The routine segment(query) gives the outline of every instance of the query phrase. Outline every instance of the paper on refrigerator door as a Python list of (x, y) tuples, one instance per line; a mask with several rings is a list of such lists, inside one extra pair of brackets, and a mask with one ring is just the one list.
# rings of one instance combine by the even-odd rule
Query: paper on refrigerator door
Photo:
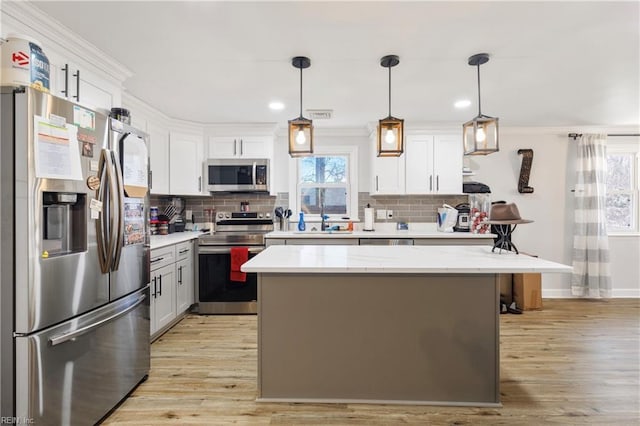
[(144, 197), (148, 189), (148, 152), (144, 140), (138, 136), (130, 135), (123, 141), (123, 160), (122, 169), (124, 188), (128, 196), (133, 197)]
[(79, 147), (77, 136), (77, 129), (76, 125), (61, 123), (36, 115), (34, 115), (34, 156), (36, 177), (43, 178), (74, 180), (83, 180)]

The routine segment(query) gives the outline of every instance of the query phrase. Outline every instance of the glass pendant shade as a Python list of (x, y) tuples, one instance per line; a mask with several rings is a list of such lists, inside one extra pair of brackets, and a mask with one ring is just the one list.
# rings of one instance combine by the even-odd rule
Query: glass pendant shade
[(380, 65), (389, 69), (389, 83), (388, 88), (389, 94), (389, 116), (380, 120), (377, 129), (377, 157), (384, 157), (399, 156), (403, 154), (404, 132), (403, 133), (404, 120), (391, 116), (391, 68), (399, 64), (399, 57), (395, 55), (388, 55), (381, 58)]
[(310, 67), (310, 58), (299, 56), (292, 58), (292, 66), (300, 70), (300, 117), (288, 121), (289, 141), (289, 153), (291, 157), (307, 156), (313, 153), (313, 127), (312, 120), (302, 117), (302, 69)]
[(289, 133), (289, 152), (290, 156), (295, 157), (309, 155), (313, 153), (313, 129), (312, 120), (302, 117), (301, 117), (288, 121)]
[(478, 116), (473, 119), (463, 124), (464, 155), (485, 155), (499, 151), (498, 132), (498, 118), (486, 116)]
[(468, 64), (477, 67), (478, 105), (478, 115), (471, 120), (463, 124), (463, 141), (464, 155), (485, 155), (499, 151), (498, 136), (498, 118), (484, 115), (481, 112), (480, 81), (480, 65), (489, 61), (489, 55), (486, 53), (480, 53), (469, 57)]
[(403, 152), (403, 126), (404, 120), (389, 116), (389, 117), (379, 120), (377, 131), (377, 149), (379, 157), (400, 156)]

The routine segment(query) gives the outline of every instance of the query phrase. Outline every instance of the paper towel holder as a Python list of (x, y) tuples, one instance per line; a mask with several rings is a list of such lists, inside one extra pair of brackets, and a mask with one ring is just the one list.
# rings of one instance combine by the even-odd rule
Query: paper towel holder
[(367, 204), (366, 208), (364, 210), (364, 222), (363, 231), (374, 231), (373, 225), (374, 221), (374, 209), (370, 207), (370, 204)]

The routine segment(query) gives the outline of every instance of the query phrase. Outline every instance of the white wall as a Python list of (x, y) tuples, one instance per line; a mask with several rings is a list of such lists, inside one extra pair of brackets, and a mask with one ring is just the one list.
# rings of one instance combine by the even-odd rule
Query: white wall
[[(473, 179), (491, 186), (493, 201), (502, 200), (516, 203), (523, 218), (534, 220), (531, 224), (518, 225), (512, 238), (519, 250), (550, 260), (571, 265), (571, 251), (573, 235), (573, 196), (575, 143), (567, 137), (567, 132), (584, 129), (547, 129), (509, 128), (500, 130), (500, 152), (484, 156), (466, 157), (464, 162), (477, 172)], [(614, 297), (640, 297), (640, 258), (639, 254), (640, 237), (610, 237)], [(570, 274), (543, 274), (543, 297), (570, 297)], [(529, 185), (534, 188), (533, 194), (520, 194), (517, 189), (522, 157), (517, 154), (518, 149), (532, 149), (534, 153)]]

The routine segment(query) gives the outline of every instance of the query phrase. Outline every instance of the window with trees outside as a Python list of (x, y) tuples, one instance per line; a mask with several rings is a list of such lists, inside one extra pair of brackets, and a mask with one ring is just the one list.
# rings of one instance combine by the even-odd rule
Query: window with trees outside
[(640, 232), (639, 198), (640, 194), (640, 177), (639, 173), (640, 163), (640, 148), (638, 143), (619, 143), (613, 142), (609, 138), (607, 149), (606, 213), (607, 217), (607, 229), (609, 233), (619, 234)]
[(295, 171), (295, 206), (296, 210), (319, 220), (321, 213), (334, 220), (346, 217), (357, 218), (357, 185), (355, 176), (357, 176), (356, 165), (357, 150), (343, 147), (330, 150), (328, 146), (323, 153), (317, 151), (312, 155), (295, 159), (296, 164)]

